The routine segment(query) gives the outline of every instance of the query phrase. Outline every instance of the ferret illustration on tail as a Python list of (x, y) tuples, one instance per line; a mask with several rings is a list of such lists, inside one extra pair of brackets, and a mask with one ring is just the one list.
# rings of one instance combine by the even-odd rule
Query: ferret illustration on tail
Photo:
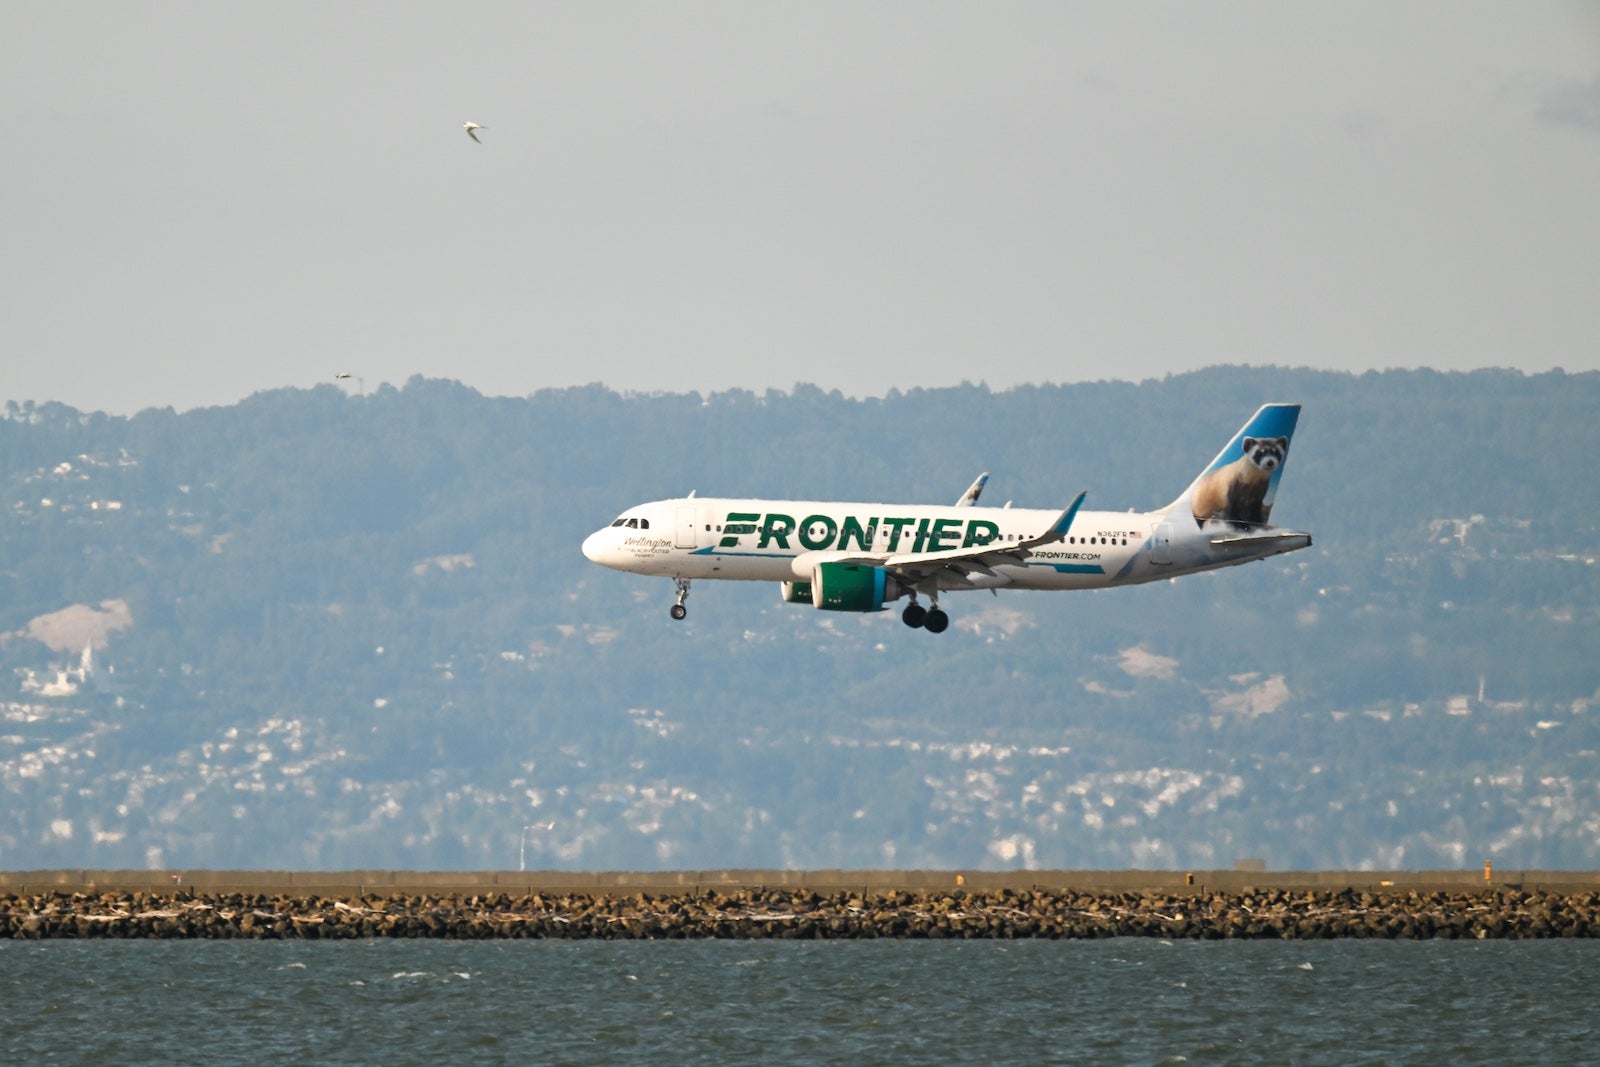
[(1261, 525), (1268, 522), (1270, 511), (1268, 499), (1272, 473), (1283, 465), (1289, 441), (1288, 437), (1258, 438), (1246, 436), (1243, 441), (1244, 454), (1236, 461), (1206, 474), (1197, 487), (1191, 501), (1194, 515), (1199, 524), (1215, 520)]
[(1178, 512), (1187, 507), (1198, 526), (1216, 522), (1248, 526), (1264, 526), (1269, 523), (1275, 489), (1287, 460), (1289, 447), (1298, 419), (1299, 405), (1273, 404), (1264, 405), (1167, 511)]

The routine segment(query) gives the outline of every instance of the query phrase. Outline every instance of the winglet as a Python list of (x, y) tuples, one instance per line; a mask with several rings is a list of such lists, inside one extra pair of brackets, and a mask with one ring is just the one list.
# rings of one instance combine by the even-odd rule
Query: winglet
[(971, 506), (975, 505), (983, 490), (989, 477), (989, 472), (982, 472), (961, 497), (957, 500), (955, 506)]
[(1087, 495), (1085, 491), (1081, 491), (1068, 507), (1059, 515), (1048, 531), (1041, 535), (1022, 543), (1022, 547), (1033, 547), (1060, 541), (1066, 536)]

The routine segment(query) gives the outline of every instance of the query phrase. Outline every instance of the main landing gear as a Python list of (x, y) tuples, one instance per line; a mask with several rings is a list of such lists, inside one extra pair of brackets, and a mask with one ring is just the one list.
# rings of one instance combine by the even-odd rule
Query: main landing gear
[(679, 577), (674, 579), (677, 592), (676, 601), (669, 611), (670, 616), (675, 620), (682, 620), (686, 617), (687, 611), (685, 603), (690, 591), (691, 580)]
[(913, 598), (902, 613), (902, 621), (908, 626), (914, 628), (923, 628), (932, 633), (941, 633), (949, 626), (949, 616), (938, 607), (936, 601), (926, 610)]

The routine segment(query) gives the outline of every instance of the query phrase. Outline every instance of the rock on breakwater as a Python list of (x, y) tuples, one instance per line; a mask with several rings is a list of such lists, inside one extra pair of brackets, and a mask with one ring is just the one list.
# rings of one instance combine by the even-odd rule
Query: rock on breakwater
[(1099, 892), (1060, 890), (815, 891), (807, 889), (754, 887), (725, 892), (641, 893), (424, 894), (336, 896), (200, 892), (0, 893), (0, 938), (194, 938), (198, 939), (503, 938), (632, 939), (740, 938), (831, 939), (900, 938), (1082, 939), (1110, 937), (1312, 939), (1332, 938), (1445, 939), (1600, 937), (1600, 894), (1503, 889), (1374, 892), (1357, 890), (1247, 889), (1229, 893)]

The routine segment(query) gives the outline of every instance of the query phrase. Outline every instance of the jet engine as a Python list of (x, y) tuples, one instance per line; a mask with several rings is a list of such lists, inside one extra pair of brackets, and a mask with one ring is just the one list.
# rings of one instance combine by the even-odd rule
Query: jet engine
[(882, 610), (885, 602), (903, 595), (898, 582), (881, 567), (845, 562), (826, 562), (816, 565), (811, 583), (813, 607), (823, 610), (863, 612)]
[(796, 603), (813, 604), (814, 595), (811, 582), (785, 581), (780, 583), (782, 598), (786, 603)]

